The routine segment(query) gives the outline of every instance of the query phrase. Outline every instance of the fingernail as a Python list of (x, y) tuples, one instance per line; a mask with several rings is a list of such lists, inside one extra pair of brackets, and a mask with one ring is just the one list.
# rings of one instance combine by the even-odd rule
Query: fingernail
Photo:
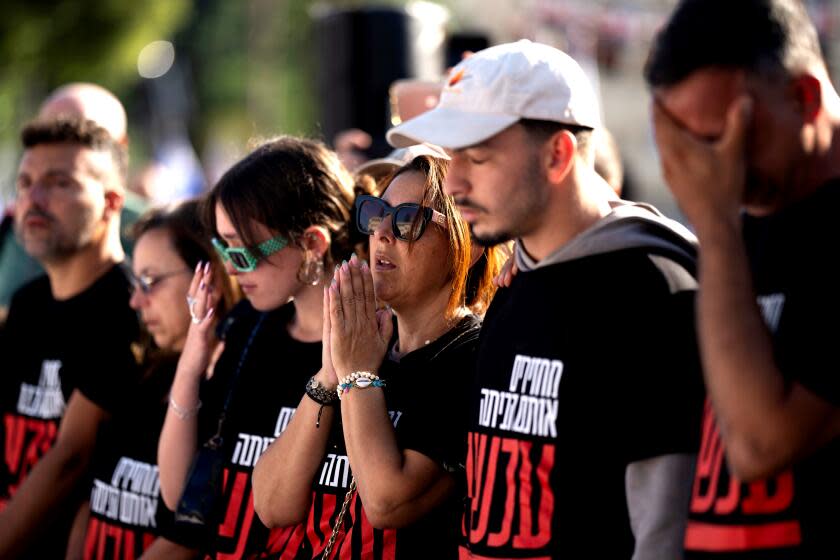
[(200, 283), (199, 288), (200, 290), (204, 290), (205, 288), (205, 282), (202, 280)]
[(348, 273), (349, 271), (349, 266), (347, 262), (345, 261), (344, 261), (341, 267), (343, 272)]
[(366, 260), (363, 259), (361, 262), (361, 268), (366, 271), (369, 270), (369, 266)]
[(331, 288), (336, 286), (336, 280), (337, 279), (333, 278), (330, 286)]
[(195, 273), (198, 273), (202, 266), (202, 261), (199, 261), (197, 264), (195, 269)]
[(206, 315), (206, 318), (210, 318), (214, 313), (214, 309), (212, 306), (208, 311)]
[(211, 262), (207, 261), (204, 267), (204, 272), (206, 275), (209, 271), (210, 267), (210, 263)]

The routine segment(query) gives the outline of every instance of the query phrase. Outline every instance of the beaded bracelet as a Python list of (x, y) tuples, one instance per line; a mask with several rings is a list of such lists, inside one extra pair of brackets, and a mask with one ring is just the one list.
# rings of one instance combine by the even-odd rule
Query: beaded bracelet
[(356, 371), (344, 378), (338, 386), (337, 391), (339, 399), (352, 388), (364, 389), (370, 387), (385, 387), (385, 380), (380, 379), (377, 375), (369, 371)]

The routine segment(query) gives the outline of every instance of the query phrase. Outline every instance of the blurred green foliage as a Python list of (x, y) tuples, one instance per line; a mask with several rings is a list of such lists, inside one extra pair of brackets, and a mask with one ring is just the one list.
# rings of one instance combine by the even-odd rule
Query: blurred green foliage
[(136, 68), (138, 52), (149, 42), (169, 36), (187, 20), (192, 10), (192, 0), (145, 0), (136, 2), (123, 0), (28, 0), (4, 3), (0, 25), (0, 138), (8, 138), (15, 133), (20, 122), (32, 115), (43, 96), (56, 86), (71, 81), (94, 81), (122, 96), (139, 78)]
[(179, 114), (199, 155), (213, 138), (243, 146), (248, 139), (281, 133), (319, 135), (313, 77), (318, 63), (313, 54), (312, 14), (323, 8), (348, 8), (366, 5), (405, 5), (405, 0), (16, 0), (4, 3), (0, 27), (0, 184), (14, 163), (19, 125), (34, 115), (41, 100), (55, 87), (71, 81), (93, 81), (113, 91), (128, 106), (133, 166), (139, 167), (153, 151), (154, 125), (149, 118), (150, 86), (137, 72), (137, 56), (150, 41), (168, 40), (174, 43), (178, 68), (186, 86), (175, 91), (188, 97), (183, 114)]

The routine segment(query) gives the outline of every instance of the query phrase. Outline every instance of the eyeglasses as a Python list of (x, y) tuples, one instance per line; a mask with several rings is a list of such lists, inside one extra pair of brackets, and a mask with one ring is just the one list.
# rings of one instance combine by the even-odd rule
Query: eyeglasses
[(156, 285), (163, 280), (170, 277), (190, 272), (190, 270), (184, 269), (160, 274), (156, 275), (144, 274), (139, 275), (131, 274), (131, 280), (134, 290), (140, 290), (145, 295), (150, 294)]
[(221, 241), (217, 238), (212, 238), (212, 244), (223, 261), (230, 261), (234, 268), (239, 272), (248, 272), (252, 271), (257, 267), (260, 257), (265, 258), (281, 250), (288, 245), (288, 240), (282, 236), (277, 236), (257, 244), (256, 248), (260, 254), (259, 256), (255, 255), (251, 250), (245, 247), (228, 247)]
[(404, 203), (393, 207), (380, 198), (368, 195), (359, 195), (355, 201), (356, 213), (356, 224), (359, 231), (364, 234), (371, 235), (388, 215), (392, 216), (391, 226), (395, 238), (405, 241), (417, 241), (422, 235), (426, 226), (430, 221), (442, 226), (446, 225), (446, 217), (441, 213), (431, 208), (414, 203)]

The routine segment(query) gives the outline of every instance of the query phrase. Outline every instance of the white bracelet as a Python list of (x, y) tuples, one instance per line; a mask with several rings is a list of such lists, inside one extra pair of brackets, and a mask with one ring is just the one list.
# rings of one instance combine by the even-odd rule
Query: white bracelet
[(197, 404), (194, 408), (190, 409), (186, 409), (177, 404), (177, 402), (170, 396), (169, 401), (169, 405), (178, 418), (182, 420), (186, 420), (196, 415), (201, 407), (203, 403), (199, 400)]
[(370, 387), (385, 387), (385, 380), (381, 380), (376, 374), (370, 371), (355, 371), (343, 379), (336, 389), (340, 400), (343, 394), (348, 392), (352, 388), (364, 389)]

